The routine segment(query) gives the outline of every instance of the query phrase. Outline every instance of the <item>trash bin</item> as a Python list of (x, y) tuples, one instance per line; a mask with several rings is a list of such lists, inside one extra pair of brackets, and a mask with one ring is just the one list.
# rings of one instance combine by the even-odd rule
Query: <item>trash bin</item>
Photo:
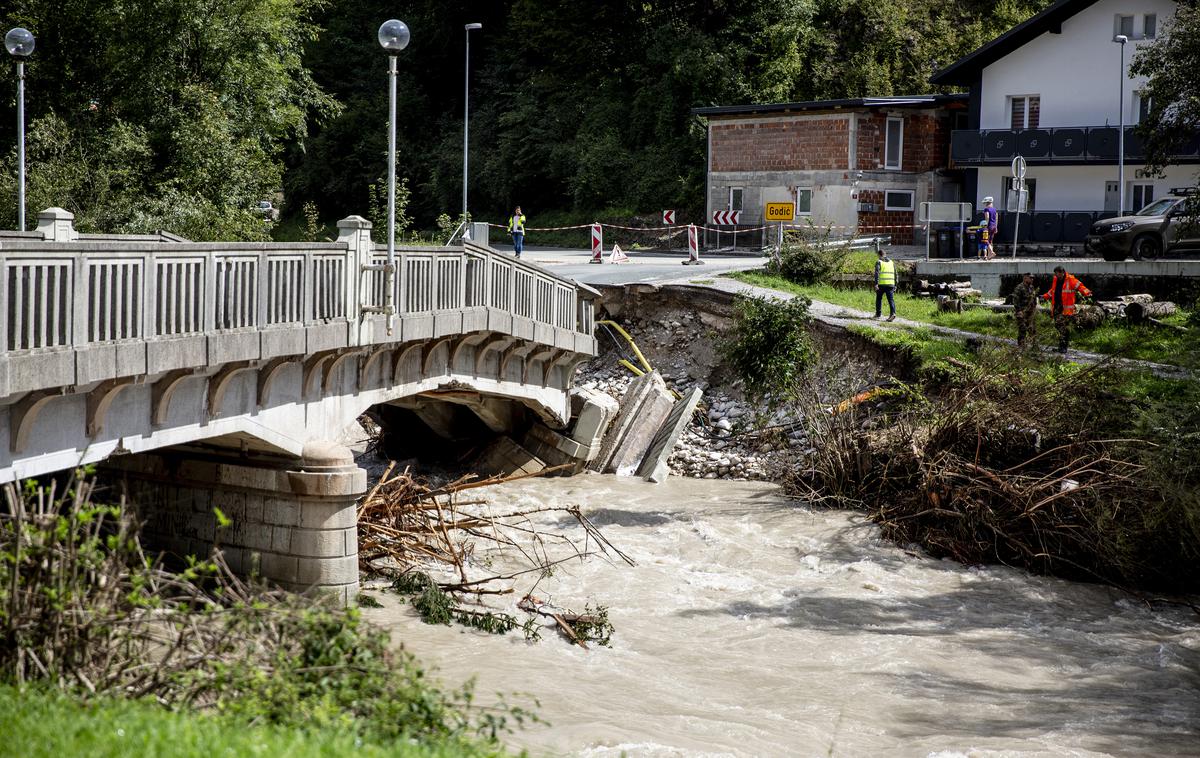
[(936, 243), (936, 250), (935, 257), (940, 258), (959, 258), (960, 242), (959, 230), (956, 228), (945, 228), (937, 230)]

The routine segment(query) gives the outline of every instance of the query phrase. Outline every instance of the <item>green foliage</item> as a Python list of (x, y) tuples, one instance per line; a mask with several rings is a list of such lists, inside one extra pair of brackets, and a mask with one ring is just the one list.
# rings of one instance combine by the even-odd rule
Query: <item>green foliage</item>
[[(1072, 346), (1082, 350), (1128, 358), (1189, 367), (1194, 365), (1200, 352), (1200, 329), (1181, 330), (1153, 325), (1131, 326), (1120, 320), (1111, 320), (1094, 329), (1075, 330), (1072, 336)], [(932, 298), (918, 298), (906, 293), (896, 293), (898, 315), (909, 320), (986, 335), (1015, 338), (1016, 330), (1011, 314), (994, 312), (985, 308), (967, 308), (962, 313), (940, 312)], [(756, 271), (732, 272), (729, 277), (754, 285), (805, 296), (814, 300), (873, 313), (875, 297), (874, 291), (864, 287), (840, 287), (826, 284), (798, 285), (779, 275)], [(1039, 335), (1043, 340), (1054, 334), (1053, 322), (1046, 309), (1041, 309), (1037, 322)], [(1171, 326), (1185, 326), (1188, 316), (1177, 314), (1164, 320)]]
[[(368, 185), (367, 199), (368, 219), (372, 222), (374, 239), (386, 244), (388, 216), (386, 179), (380, 178)], [(402, 242), (412, 226), (412, 220), (408, 215), (408, 211), (411, 195), (407, 177), (401, 177), (397, 182), (395, 192), (395, 235), (397, 243)]]
[(412, 655), (392, 649), (386, 633), (365, 623), (357, 610), (245, 584), (226, 573), (220, 560), (190, 560), (180, 572), (165, 571), (141, 551), (132, 515), (122, 508), (92, 503), (93, 485), (87, 480), (69, 479), (66, 484), (26, 482), (22, 489), (6, 485), (6, 511), (0, 511), (0, 684), (35, 684), (89, 697), (144, 697), (167, 708), (185, 711), (202, 704), (232, 725), (263, 724), (352, 735), (375, 744), (421, 743), (478, 752), (480, 735), (485, 750), (495, 750), (497, 735), (533, 717), (520, 707), (476, 708), (470, 687), (448, 693), (431, 684)]
[[(252, 213), (252, 205), (281, 187), (284, 149), (304, 138), (312, 117), (337, 113), (336, 104), (317, 87), (301, 60), (303, 49), (318, 33), (310, 19), (323, 0), (165, 0), (153, 4), (102, 0), (14, 0), (2, 14), (5, 24), (27, 26), (38, 38), (37, 50), (27, 67), (29, 209), (60, 206), (75, 213), (78, 227), (83, 231), (150, 232), (163, 228), (194, 239), (265, 239), (270, 225)], [(6, 151), (0, 161), (0, 226), (12, 227), (15, 215), (15, 151)], [(12, 117), (0, 124), (2, 145), (11, 145)]]
[(611, 643), (611, 637), (615, 630), (609, 619), (609, 608), (600, 604), (593, 607), (589, 602), (580, 617), (572, 626), (575, 633), (581, 640), (609, 647)]
[(477, 611), (462, 608), (454, 597), (442, 589), (426, 572), (407, 572), (393, 581), (392, 589), (400, 594), (409, 596), (410, 602), (425, 623), (437, 625), (449, 625), (453, 622), (493, 634), (505, 634), (521, 626), (515, 617), (505, 613)]
[[(1148, 77), (1141, 94), (1156, 105), (1138, 125), (1138, 133), (1144, 144), (1149, 170), (1160, 172), (1173, 162), (1179, 148), (1195, 135), (1195, 125), (1200, 122), (1200, 87), (1195, 72), (1200, 69), (1200, 4), (1195, 0), (1180, 0), (1173, 21), (1162, 20), (1157, 39), (1151, 43), (1137, 46), (1130, 68), (1131, 76)], [(1170, 103), (1170, 109), (1160, 106)]]
[(831, 244), (829, 240), (831, 232), (829, 228), (821, 229), (811, 226), (803, 231), (788, 233), (776, 259), (772, 260), (767, 269), (769, 273), (780, 275), (787, 280), (799, 284), (811, 284), (828, 282), (834, 275), (842, 271), (849, 252), (844, 246)]
[(304, 204), (302, 211), (304, 218), (304, 229), (303, 233), (304, 241), (311, 242), (319, 242), (326, 232), (326, 228), (320, 221), (319, 210), (315, 202), (309, 201)]
[(731, 335), (720, 345), (723, 355), (744, 382), (749, 395), (760, 399), (797, 397), (801, 379), (816, 360), (816, 350), (808, 333), (810, 299), (800, 296), (788, 300), (748, 297), (739, 297), (734, 304), (735, 320)]
[(235, 720), (196, 713), (170, 713), (152, 703), (103, 698), (84, 704), (59, 693), (33, 688), (0, 687), (0, 733), (4, 734), (8, 745), (25, 758), (59, 758), (63, 756), (88, 756), (92, 758), (125, 758), (133, 755), (181, 758), (207, 758), (214, 755), (241, 756), (287, 756), (291, 758), (317, 758), (352, 755), (362, 758), (450, 758), (501, 755), (500, 749), (456, 740), (413, 742), (379, 742), (365, 739), (351, 730), (328, 728), (300, 728), (261, 724), (247, 725)]

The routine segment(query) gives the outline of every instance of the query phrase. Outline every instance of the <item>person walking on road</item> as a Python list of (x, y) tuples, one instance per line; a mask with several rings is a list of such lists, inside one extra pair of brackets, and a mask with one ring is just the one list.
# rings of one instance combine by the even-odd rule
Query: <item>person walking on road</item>
[(515, 256), (520, 259), (523, 249), (523, 242), (526, 217), (521, 211), (521, 207), (517, 205), (514, 210), (508, 221), (507, 228), (508, 233), (512, 236), (514, 248)]
[(998, 228), (998, 211), (993, 207), (994, 199), (990, 195), (982, 199), (984, 206), (983, 211), (984, 219), (981, 225), (984, 226), (987, 234), (987, 241), (985, 258), (989, 260), (995, 257), (994, 243)]
[(887, 256), (886, 252), (881, 248), (877, 248), (878, 259), (876, 262), (874, 271), (876, 296), (876, 309), (875, 318), (879, 319), (882, 315), (882, 301), (885, 295), (888, 302), (890, 314), (886, 321), (894, 321), (896, 317), (896, 310), (894, 296), (896, 284), (896, 269), (895, 262)]
[(1018, 347), (1025, 347), (1028, 339), (1036, 343), (1038, 294), (1035, 289), (1033, 275), (1029, 273), (1023, 273), (1021, 282), (1017, 285), (1012, 294), (1012, 298), (1017, 328), (1017, 341)]
[(1076, 313), (1076, 296), (1091, 297), (1093, 293), (1074, 276), (1066, 272), (1065, 268), (1060, 265), (1053, 270), (1055, 274), (1049, 290), (1041, 297), (1050, 301), (1056, 330), (1059, 335), (1059, 353), (1067, 353), (1071, 323)]

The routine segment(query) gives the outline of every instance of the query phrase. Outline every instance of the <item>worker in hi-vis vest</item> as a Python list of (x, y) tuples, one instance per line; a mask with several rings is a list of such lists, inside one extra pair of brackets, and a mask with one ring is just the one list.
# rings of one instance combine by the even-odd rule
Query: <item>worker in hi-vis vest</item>
[(890, 314), (886, 321), (894, 321), (896, 317), (896, 310), (894, 296), (896, 281), (896, 269), (895, 262), (889, 258), (883, 249), (879, 247), (877, 251), (878, 257), (874, 268), (876, 296), (875, 318), (881, 318), (882, 299), (886, 295), (889, 306)]
[(526, 218), (523, 214), (519, 205), (514, 210), (508, 221), (507, 230), (512, 237), (513, 241), (515, 256), (520, 259), (523, 249), (523, 240), (525, 229), (525, 224)]

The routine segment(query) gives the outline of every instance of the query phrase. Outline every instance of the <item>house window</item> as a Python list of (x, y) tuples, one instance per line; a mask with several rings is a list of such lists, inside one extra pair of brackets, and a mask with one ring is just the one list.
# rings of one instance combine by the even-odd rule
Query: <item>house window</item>
[(1038, 128), (1040, 121), (1040, 95), (1028, 95), (1026, 96), (1010, 96), (1011, 128), (1015, 130), (1024, 129), (1033, 129)]
[(812, 188), (797, 188), (796, 193), (796, 215), (811, 215), (812, 193)]
[(728, 202), (728, 210), (733, 211), (739, 211), (743, 209), (743, 203), (744, 187), (729, 187)]
[(1132, 183), (1130, 190), (1131, 204), (1130, 211), (1135, 213), (1153, 202), (1154, 198), (1154, 185), (1151, 183)]
[(898, 170), (902, 168), (903, 118), (888, 118), (886, 124), (885, 155), (884, 168)]
[(1149, 118), (1152, 107), (1152, 98), (1143, 92), (1135, 92), (1133, 95), (1133, 123), (1141, 123)]
[(1123, 35), (1130, 39), (1134, 39), (1134, 16), (1131, 14), (1119, 14), (1115, 16), (1114, 33), (1114, 37), (1118, 35)]
[(884, 211), (912, 211), (914, 208), (914, 192), (910, 190), (908, 191), (898, 191), (890, 190), (885, 192), (884, 203)]
[(1148, 39), (1153, 39), (1156, 37), (1157, 23), (1157, 19), (1156, 14), (1145, 14), (1143, 20), (1143, 38)]

